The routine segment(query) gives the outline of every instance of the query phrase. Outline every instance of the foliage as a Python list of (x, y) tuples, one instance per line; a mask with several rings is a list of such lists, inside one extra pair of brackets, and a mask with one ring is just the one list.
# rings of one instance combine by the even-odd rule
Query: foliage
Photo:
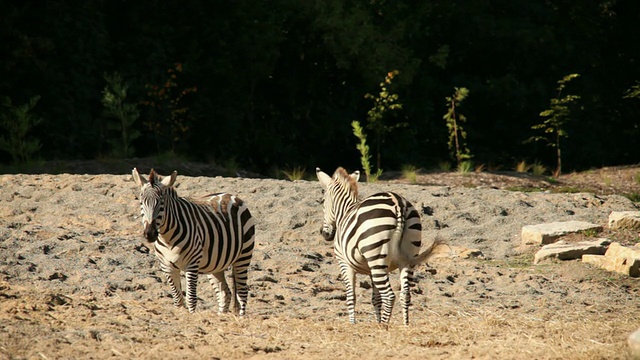
[(107, 129), (115, 132), (115, 136), (111, 136), (106, 140), (112, 147), (112, 154), (117, 157), (122, 158), (128, 158), (135, 155), (135, 151), (133, 142), (141, 135), (139, 131), (135, 129), (135, 123), (139, 117), (140, 113), (135, 103), (130, 103), (126, 102), (128, 86), (123, 80), (119, 73), (115, 72), (110, 74), (105, 74), (104, 78), (107, 83), (103, 90), (103, 94), (102, 103), (104, 107), (104, 116), (112, 121), (107, 123)]
[(624, 98), (640, 98), (640, 82), (636, 82), (636, 84), (629, 89), (623, 97)]
[(385, 117), (389, 112), (402, 109), (402, 104), (398, 103), (398, 94), (392, 93), (388, 88), (391, 84), (394, 77), (400, 73), (397, 69), (387, 73), (384, 81), (379, 84), (380, 90), (377, 95), (366, 93), (365, 98), (373, 100), (374, 104), (372, 108), (367, 113), (367, 129), (372, 130), (375, 136), (376, 152), (376, 166), (379, 172), (381, 172), (381, 145), (384, 141), (385, 135), (398, 128), (407, 127), (409, 123), (403, 122), (392, 125), (386, 125), (384, 121)]
[(631, 193), (627, 194), (622, 195), (626, 197), (630, 200), (637, 203), (640, 203), (640, 193)]
[(449, 149), (459, 166), (464, 161), (470, 159), (472, 156), (466, 144), (467, 134), (462, 125), (462, 124), (466, 122), (466, 117), (458, 112), (456, 108), (460, 107), (461, 103), (469, 94), (469, 89), (462, 87), (463, 88), (454, 87), (454, 95), (446, 97), (447, 111), (443, 117), (445, 120), (449, 134), (448, 143)]
[(451, 171), (452, 166), (450, 162), (448, 161), (442, 161), (438, 163), (438, 168), (440, 171), (447, 172)]
[(32, 158), (41, 148), (41, 144), (39, 140), (29, 136), (35, 126), (43, 120), (33, 113), (34, 108), (40, 100), (40, 96), (33, 96), (26, 104), (15, 106), (10, 98), (5, 97), (2, 102), (2, 111), (0, 114), (0, 127), (4, 129), (4, 135), (0, 136), (0, 148), (10, 154), (14, 164), (20, 164), (29, 162)]
[(558, 184), (559, 182), (559, 180), (557, 178), (553, 177), (547, 177), (546, 180), (548, 182), (551, 184)]
[(585, 230), (581, 230), (580, 233), (584, 236), (590, 238), (596, 237), (599, 233), (600, 232), (596, 229), (587, 229)]
[(148, 84), (145, 86), (147, 90), (147, 100), (143, 101), (143, 105), (150, 107), (152, 110), (152, 116), (145, 121), (145, 126), (154, 134), (158, 153), (163, 149), (168, 149), (174, 153), (176, 150), (176, 145), (187, 138), (191, 128), (192, 116), (187, 105), (184, 102), (186, 96), (197, 91), (197, 86), (183, 88), (179, 86), (177, 82), (179, 73), (183, 72), (183, 67), (181, 63), (175, 63), (172, 67), (167, 70), (167, 77), (161, 85), (154, 85)]
[(171, 151), (163, 151), (152, 156), (154, 164), (164, 167), (171, 167), (175, 164), (183, 163), (188, 161), (188, 158), (182, 155), (175, 153)]
[(515, 171), (519, 173), (524, 173), (528, 172), (531, 168), (531, 164), (527, 164), (526, 160), (522, 160), (516, 164)]
[(458, 173), (463, 174), (468, 174), (472, 172), (474, 168), (474, 166), (473, 161), (469, 160), (465, 160), (458, 163), (457, 170)]
[(240, 170), (240, 166), (237, 160), (233, 157), (224, 160), (222, 165), (224, 170), (224, 175), (228, 177), (234, 177), (239, 176)]
[(372, 170), (370, 160), (371, 157), (369, 151), (369, 147), (366, 142), (366, 135), (363, 129), (358, 121), (352, 121), (352, 126), (354, 135), (361, 141), (356, 146), (359, 151), (361, 155), (361, 165), (365, 172), (367, 180), (367, 182), (375, 182), (382, 173), (382, 169), (378, 168), (376, 173), (372, 173)]
[(282, 172), (286, 177), (287, 179), (291, 181), (300, 180), (304, 179), (305, 173), (305, 169), (302, 167), (297, 166), (287, 170), (283, 170)]
[(557, 96), (550, 100), (550, 108), (541, 112), (539, 116), (546, 119), (541, 123), (531, 127), (535, 130), (541, 130), (548, 135), (542, 136), (533, 136), (528, 141), (546, 141), (548, 145), (556, 148), (556, 153), (557, 165), (553, 176), (558, 177), (561, 173), (562, 162), (561, 151), (561, 138), (569, 136), (566, 130), (567, 123), (570, 119), (571, 113), (570, 106), (581, 98), (580, 96), (569, 94), (561, 98), (562, 91), (570, 81), (578, 77), (580, 74), (568, 74), (558, 81)]
[(417, 173), (419, 169), (416, 166), (412, 165), (405, 165), (401, 167), (402, 177), (407, 180), (411, 183), (413, 184), (417, 183)]
[(531, 170), (533, 175), (540, 176), (544, 175), (547, 171), (547, 167), (542, 164), (538, 162), (535, 162), (535, 163), (531, 165)]
[[(5, 2), (1, 24), (0, 97), (7, 96), (19, 104), (41, 94), (36, 113), (44, 119), (27, 136), (41, 142), (39, 155), (47, 159), (93, 159), (111, 150), (103, 139), (114, 136), (107, 132), (102, 101), (103, 75), (117, 70), (128, 83), (127, 101), (137, 103), (141, 114), (135, 128), (143, 133), (133, 141), (135, 157), (148, 157), (168, 150), (204, 163), (234, 158), (238, 166), (261, 174), (293, 163), (306, 168), (341, 165), (352, 169), (360, 163), (358, 154), (347, 151), (353, 148), (352, 129), (344, 119), (359, 119), (369, 138), (372, 165), (389, 169), (408, 163), (427, 168), (446, 160), (455, 168), (441, 102), (458, 83), (474, 90), (461, 109), (469, 118), (464, 126), (474, 161), (509, 168), (515, 159), (546, 159), (550, 149), (541, 142), (521, 143), (533, 135), (547, 135), (530, 128), (541, 120), (530, 116), (548, 108), (559, 70), (582, 69), (590, 75), (571, 83), (572, 93), (580, 94), (584, 112), (573, 111), (564, 129), (572, 140), (562, 139), (563, 160), (575, 170), (605, 165), (640, 162), (640, 153), (636, 151), (640, 107), (635, 98), (640, 71), (637, 65), (637, 45), (627, 37), (636, 30), (640, 2), (624, 1), (553, 2), (534, 0), (495, 10), (497, 2), (286, 1), (194, 2), (69, 1), (59, 0), (51, 2)], [(383, 86), (402, 108), (386, 112), (380, 122), (379, 143), (373, 125), (365, 121), (380, 95), (377, 84), (391, 68), (401, 73)], [(0, 163), (12, 162), (11, 154), (1, 151)], [(386, 130), (404, 125), (400, 131)]]

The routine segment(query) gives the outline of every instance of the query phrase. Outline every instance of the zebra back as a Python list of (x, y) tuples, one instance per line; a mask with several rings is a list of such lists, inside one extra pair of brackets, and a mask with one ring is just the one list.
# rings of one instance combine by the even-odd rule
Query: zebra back
[[(385, 263), (392, 270), (403, 264), (410, 264), (419, 254), (421, 243), (421, 232), (422, 228), (419, 214), (412, 204), (403, 197), (393, 192), (385, 192), (374, 194), (363, 199), (358, 199), (357, 182), (357, 173), (349, 175), (341, 166), (331, 178), (317, 169), (318, 177), (325, 190), (324, 199), (324, 222), (322, 231), (326, 238), (334, 238), (334, 246), (337, 256), (341, 258), (359, 273), (370, 273), (372, 260), (386, 258)], [(331, 233), (330, 237), (324, 233)]]
[[(217, 193), (198, 198), (180, 197), (174, 187), (175, 176), (162, 178), (152, 170), (148, 182), (142, 184), (140, 199), (144, 226), (155, 227), (157, 234), (155, 240), (156, 254), (164, 264), (184, 270), (195, 262), (199, 263), (198, 272), (203, 273), (216, 273), (239, 261), (244, 262), (250, 261), (254, 242), (255, 222), (246, 204), (236, 196), (224, 193)], [(144, 233), (154, 233), (150, 229)]]

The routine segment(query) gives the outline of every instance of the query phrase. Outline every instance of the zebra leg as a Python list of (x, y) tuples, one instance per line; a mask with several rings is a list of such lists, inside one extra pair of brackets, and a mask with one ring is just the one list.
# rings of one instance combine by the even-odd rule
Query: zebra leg
[(172, 295), (174, 306), (178, 307), (182, 307), (184, 304), (184, 300), (183, 296), (180, 275), (180, 271), (176, 269), (168, 268), (170, 269), (163, 269), (164, 274), (170, 286), (172, 291)]
[(231, 299), (231, 292), (227, 284), (225, 277), (224, 272), (220, 272), (215, 274), (209, 274), (208, 276), (210, 283), (213, 287), (215, 291), (218, 304), (219, 308), (218, 313), (225, 313), (229, 311), (229, 307)]
[(372, 276), (373, 286), (376, 287), (380, 294), (382, 302), (381, 323), (388, 324), (390, 319), (395, 301), (395, 295), (392, 289), (389, 278), (388, 267), (385, 265), (382, 266), (374, 267), (372, 269)]
[(248, 288), (247, 284), (248, 276), (249, 262), (244, 264), (238, 265), (236, 264), (232, 265), (232, 273), (234, 284), (234, 309), (238, 314), (240, 316), (244, 316), (247, 302), (248, 294)]
[(197, 289), (198, 271), (196, 266), (195, 271), (192, 269), (185, 271), (186, 283), (186, 295), (187, 307), (190, 313), (194, 313), (196, 308), (197, 300)]
[(402, 306), (404, 326), (409, 324), (409, 309), (411, 302), (411, 292), (410, 290), (413, 285), (414, 278), (413, 277), (413, 268), (409, 266), (404, 266), (406, 267), (401, 268), (400, 274), (401, 290), (401, 294), (400, 298)]
[(341, 270), (342, 278), (346, 287), (346, 300), (350, 323), (355, 324), (355, 306), (356, 302), (355, 293), (355, 285), (356, 275), (354, 270), (346, 263), (340, 262), (340, 266)]
[(376, 316), (376, 322), (380, 323), (381, 319), (381, 297), (377, 287), (373, 285), (373, 277), (371, 277), (372, 289), (372, 304), (374, 308), (375, 318)]

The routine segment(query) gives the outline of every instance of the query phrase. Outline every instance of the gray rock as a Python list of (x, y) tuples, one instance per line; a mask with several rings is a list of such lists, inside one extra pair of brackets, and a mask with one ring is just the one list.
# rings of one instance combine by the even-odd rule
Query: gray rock
[(534, 265), (547, 260), (555, 259), (560, 260), (568, 260), (581, 259), (583, 255), (588, 254), (601, 255), (605, 254), (610, 243), (609, 239), (602, 238), (592, 241), (586, 241), (574, 243), (569, 243), (562, 241), (543, 246), (535, 255), (534, 260)]
[(542, 245), (554, 243), (559, 237), (570, 233), (574, 233), (591, 230), (596, 231), (602, 231), (602, 226), (584, 221), (568, 221), (566, 222), (556, 222), (533, 225), (527, 225), (522, 227), (521, 237), (523, 245), (533, 245), (542, 244)]

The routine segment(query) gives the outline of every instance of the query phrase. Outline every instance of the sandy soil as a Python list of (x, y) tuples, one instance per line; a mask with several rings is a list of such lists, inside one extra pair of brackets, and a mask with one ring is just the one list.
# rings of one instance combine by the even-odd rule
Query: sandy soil
[[(639, 206), (623, 196), (594, 193), (572, 193), (536, 192), (507, 191), (497, 175), (474, 175), (444, 186), (432, 178), (431, 185), (414, 185), (398, 180), (359, 185), (363, 196), (384, 189), (401, 193), (421, 210), (425, 242), (439, 235), (455, 250), (417, 268), (418, 283), (414, 290), (410, 326), (403, 327), (398, 304), (388, 330), (375, 325), (370, 299), (370, 284), (365, 277), (359, 278), (356, 326), (348, 323), (342, 283), (330, 244), (323, 241), (318, 232), (322, 217), (320, 185), (315, 181), (299, 181), (178, 175), (178, 192), (186, 197), (226, 190), (244, 198), (257, 220), (257, 242), (250, 278), (250, 297), (245, 318), (217, 314), (214, 293), (204, 276), (199, 284), (197, 313), (174, 307), (155, 258), (142, 243), (137, 189), (128, 172), (117, 175), (30, 174), (0, 175), (0, 359), (99, 359), (111, 357), (143, 359), (220, 358), (293, 359), (360, 358), (525, 359), (628, 359), (626, 337), (640, 326), (640, 293), (637, 280), (599, 270), (577, 261), (532, 265), (535, 248), (520, 247), (521, 226), (553, 221), (582, 220), (605, 225), (610, 211), (637, 210)], [(640, 192), (634, 178), (639, 169), (630, 169), (625, 193)], [(464, 249), (479, 249), (481, 255), (464, 258)], [(473, 184), (479, 176), (491, 177), (490, 184)], [(624, 234), (624, 242), (638, 241), (639, 234)], [(619, 234), (608, 231), (614, 241)], [(604, 187), (612, 181), (601, 178)]]

